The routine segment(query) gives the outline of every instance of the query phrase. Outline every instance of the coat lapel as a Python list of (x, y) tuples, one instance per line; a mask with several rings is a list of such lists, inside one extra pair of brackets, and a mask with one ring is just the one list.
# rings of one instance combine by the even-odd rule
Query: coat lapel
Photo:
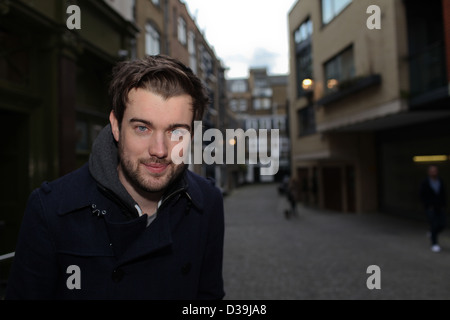
[(111, 239), (113, 242), (114, 251), (118, 260), (119, 264), (124, 264), (129, 261), (137, 259), (143, 256), (151, 254), (171, 245), (172, 243), (172, 239), (170, 229), (170, 221), (169, 212), (161, 212), (153, 222), (147, 228), (147, 216), (145, 215), (128, 223), (116, 224), (109, 222), (107, 224)]

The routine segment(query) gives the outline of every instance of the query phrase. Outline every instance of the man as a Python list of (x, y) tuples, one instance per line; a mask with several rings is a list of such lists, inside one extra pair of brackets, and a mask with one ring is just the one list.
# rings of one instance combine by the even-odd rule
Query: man
[(445, 210), (446, 202), (446, 190), (443, 182), (439, 175), (437, 166), (433, 165), (428, 168), (428, 178), (423, 181), (420, 187), (420, 193), (422, 201), (424, 205), (428, 221), (429, 221), (430, 231), (431, 250), (436, 253), (441, 251), (438, 239), (439, 234), (443, 231), (446, 225), (446, 214)]
[(110, 88), (112, 107), (109, 124), (99, 135), (94, 144), (89, 163), (76, 171), (51, 183), (45, 183), (31, 194), (20, 232), (16, 253), (7, 289), (6, 299), (190, 299), (222, 299), (224, 295), (222, 272), (224, 226), (223, 200), (220, 191), (209, 181), (187, 170), (186, 164), (175, 164), (171, 159), (172, 149), (179, 143), (189, 143), (194, 121), (200, 121), (209, 100), (200, 81), (191, 70), (172, 58), (160, 55), (140, 60), (120, 63), (114, 70)]
[(296, 217), (297, 215), (297, 209), (298, 187), (298, 183), (295, 177), (291, 177), (289, 180), (287, 188), (287, 196), (290, 206), (290, 210), (289, 210), (285, 213), (287, 220), (291, 217)]

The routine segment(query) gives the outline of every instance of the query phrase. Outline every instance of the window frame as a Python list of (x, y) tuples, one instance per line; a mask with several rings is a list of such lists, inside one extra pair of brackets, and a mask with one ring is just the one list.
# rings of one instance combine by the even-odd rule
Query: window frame
[[(302, 83), (304, 79), (313, 79), (313, 63), (312, 42), (312, 38), (314, 31), (314, 25), (310, 16), (309, 16), (301, 22), (299, 26), (294, 32), (293, 36), (295, 45), (295, 73), (297, 84), (297, 97), (299, 98), (303, 96), (308, 93), (302, 88)], [(301, 41), (297, 41), (297, 35), (304, 27), (307, 32), (307, 37), (301, 37)], [(306, 69), (304, 66), (305, 64), (301, 60), (309, 60)]]
[[(325, 93), (328, 94), (336, 91), (335, 88), (330, 88), (328, 82), (331, 80), (337, 80), (337, 88), (341, 84), (353, 80), (356, 76), (355, 59), (354, 46), (355, 45), (351, 44), (346, 47), (338, 53), (326, 61), (325, 61), (323, 65), (324, 79), (324, 84)], [(329, 78), (329, 74), (327, 70), (327, 66), (334, 62), (338, 63), (337, 64), (337, 71), (339, 77)], [(345, 55), (351, 51), (351, 70), (348, 72), (348, 70), (343, 71), (343, 59)], [(349, 76), (345, 76), (349, 72)]]
[[(161, 52), (161, 34), (157, 28), (156, 28), (155, 24), (150, 21), (148, 21), (145, 25), (145, 54), (148, 55), (153, 55), (160, 54)], [(153, 40), (149, 43), (157, 43), (157, 50), (153, 52), (153, 50), (150, 50), (151, 52), (148, 51), (149, 45), (148, 46), (148, 41), (149, 39)], [(153, 31), (153, 35), (157, 35), (157, 39), (151, 35)], [(149, 47), (153, 47), (152, 45)]]
[(187, 23), (185, 19), (180, 14), (177, 19), (177, 38), (180, 43), (184, 46), (188, 45), (187, 44)]
[(324, 10), (325, 6), (324, 3), (325, 1), (334, 4), (336, 0), (322, 0), (320, 1), (321, 9), (321, 20), (322, 26), (324, 26), (328, 25), (338, 17), (345, 9), (349, 7), (350, 4), (352, 4), (353, 0), (342, 0), (344, 1), (348, 1), (345, 5), (336, 10), (335, 6), (333, 4), (333, 12), (331, 15), (330, 19), (326, 21), (324, 19)]

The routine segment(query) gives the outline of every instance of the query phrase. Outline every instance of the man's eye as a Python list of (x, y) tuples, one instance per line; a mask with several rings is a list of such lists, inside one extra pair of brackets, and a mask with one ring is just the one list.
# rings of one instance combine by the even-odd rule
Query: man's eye
[(177, 136), (183, 136), (189, 131), (185, 129), (174, 129), (176, 130), (172, 130), (172, 135)]
[(143, 126), (138, 126), (137, 129), (138, 132), (143, 133), (147, 131), (147, 127)]

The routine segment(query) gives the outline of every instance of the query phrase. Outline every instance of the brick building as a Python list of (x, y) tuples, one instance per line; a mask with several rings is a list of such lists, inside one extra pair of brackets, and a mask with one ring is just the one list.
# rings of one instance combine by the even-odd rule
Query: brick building
[[(245, 173), (245, 177), (241, 177), (240, 181), (251, 183), (256, 182), (267, 182), (280, 181), (284, 175), (288, 175), (290, 170), (289, 153), (289, 138), (287, 114), (288, 106), (287, 85), (288, 77), (285, 75), (267, 75), (267, 68), (253, 68), (249, 70), (249, 77), (245, 78), (229, 79), (227, 82), (229, 107), (231, 111), (235, 113), (237, 118), (241, 124), (241, 128), (246, 131), (250, 129), (254, 129), (258, 131), (262, 128), (268, 130), (268, 137), (267, 141), (262, 141), (263, 137), (259, 136), (257, 141), (253, 141), (249, 140), (246, 151), (250, 153), (252, 149), (249, 145), (263, 142), (262, 146), (269, 146), (268, 154), (273, 154), (271, 150), (272, 143), (270, 133), (273, 128), (279, 130), (279, 144), (276, 148), (278, 149), (277, 165), (278, 171), (272, 175), (261, 175), (261, 161), (257, 164), (246, 163)], [(247, 159), (259, 157), (262, 150), (257, 148), (255, 144), (256, 155), (248, 154)]]

